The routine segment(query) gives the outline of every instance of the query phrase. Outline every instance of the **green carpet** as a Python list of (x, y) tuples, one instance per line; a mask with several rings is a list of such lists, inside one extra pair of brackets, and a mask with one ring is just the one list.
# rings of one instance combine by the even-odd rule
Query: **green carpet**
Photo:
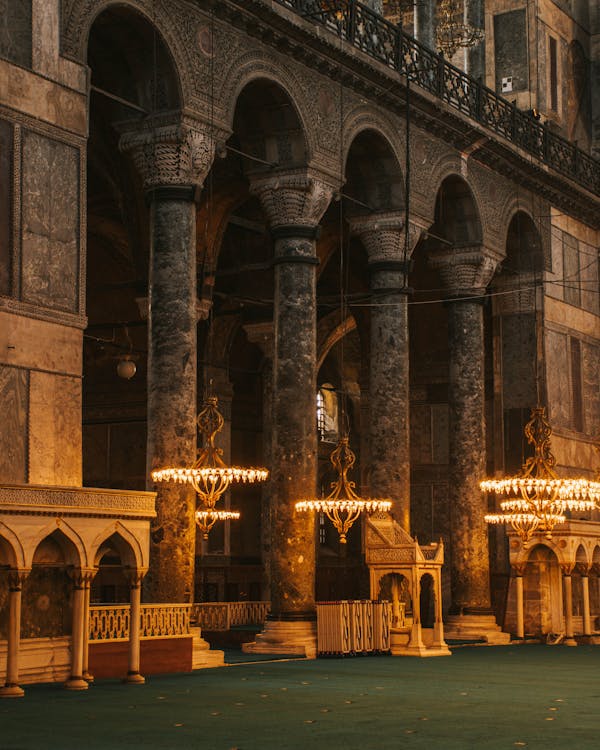
[(85, 693), (70, 693), (57, 686), (30, 686), (24, 699), (0, 701), (0, 749), (5, 750), (63, 750), (140, 748), (222, 750), (382, 750), (404, 748), (459, 750), (483, 747), (490, 750), (519, 747), (542, 750), (585, 750), (600, 747), (600, 649), (593, 647), (512, 646), (499, 648), (460, 648), (450, 657), (424, 659), (381, 656), (309, 661), (303, 660), (239, 665), (189, 674), (151, 677), (145, 686), (129, 687), (113, 681), (100, 681)]

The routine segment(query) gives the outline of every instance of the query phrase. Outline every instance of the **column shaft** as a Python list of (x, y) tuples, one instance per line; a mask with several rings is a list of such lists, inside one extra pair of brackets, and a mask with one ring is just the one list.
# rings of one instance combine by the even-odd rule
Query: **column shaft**
[(315, 526), (313, 513), (295, 513), (294, 502), (300, 499), (314, 497), (316, 489), (317, 454), (316, 413), (316, 260), (314, 239), (288, 237), (276, 239), (275, 248), (275, 344), (273, 398), (272, 486), (271, 613), (275, 617), (292, 619), (314, 614), (315, 554)]
[(584, 635), (590, 635), (591, 633), (590, 601), (589, 590), (589, 577), (586, 575), (581, 577), (582, 584), (583, 606), (583, 631)]
[(84, 609), (83, 616), (83, 642), (82, 665), (82, 675), (87, 682), (93, 682), (94, 678), (89, 672), (89, 617), (90, 607), (91, 585), (91, 580), (86, 579), (84, 583), (85, 587), (84, 592), (84, 601), (83, 605)]
[(424, 45), (433, 50), (436, 50), (435, 37), (435, 0), (419, 0), (415, 5), (414, 12), (415, 24), (415, 38)]
[(448, 306), (448, 323), (450, 356), (449, 369), (449, 495), (452, 539), (451, 568), (452, 609), (455, 614), (490, 613), (488, 538), (484, 516), (485, 512), (479, 483), (485, 472), (484, 379), (483, 311), (479, 301), (451, 301)]
[(515, 577), (516, 587), (516, 604), (517, 626), (517, 637), (523, 639), (524, 637), (524, 610), (523, 587), (523, 577), (519, 575)]
[[(485, 47), (486, 43), (485, 40), (466, 50), (466, 72), (473, 77), (485, 84)], [(465, 0), (465, 20), (476, 28), (485, 28), (485, 0)]]
[(140, 626), (141, 614), (141, 584), (139, 579), (132, 581), (130, 588), (130, 611), (129, 634), (128, 663), (128, 672), (125, 682), (132, 684), (142, 684), (146, 681), (140, 673), (140, 642), (141, 630)]
[(573, 625), (573, 608), (572, 585), (572, 578), (570, 574), (563, 574), (563, 584), (565, 603), (564, 601), (565, 617), (565, 636), (564, 645), (577, 645), (574, 638)]
[(9, 581), (9, 617), (7, 637), (7, 653), (6, 678), (4, 687), (0, 688), (0, 697), (21, 697), (24, 693), (23, 689), (19, 687), (18, 683), (19, 677), (19, 664), (21, 609), (21, 581)]
[(397, 271), (371, 269), (371, 288), (374, 293), (374, 305), (371, 309), (371, 338), (369, 390), (370, 420), (370, 494), (374, 497), (390, 498), (393, 502), (392, 515), (405, 531), (410, 532), (410, 464), (409, 441), (409, 368), (407, 295), (398, 292), (403, 283), (403, 274)]
[[(195, 213), (192, 187), (164, 187), (151, 190), (151, 230), (148, 380), (148, 439), (147, 444), (148, 474), (154, 468), (189, 465), (196, 459), (197, 363)], [(195, 538), (195, 496), (187, 485), (157, 485), (157, 532), (153, 538), (148, 588), (151, 599), (156, 602), (191, 602), (193, 597)]]
[(72, 631), (71, 640), (71, 674), (65, 685), (66, 688), (72, 690), (84, 690), (88, 688), (88, 684), (83, 678), (83, 652), (84, 630), (84, 611), (85, 585), (83, 581), (78, 580), (74, 584), (73, 593)]

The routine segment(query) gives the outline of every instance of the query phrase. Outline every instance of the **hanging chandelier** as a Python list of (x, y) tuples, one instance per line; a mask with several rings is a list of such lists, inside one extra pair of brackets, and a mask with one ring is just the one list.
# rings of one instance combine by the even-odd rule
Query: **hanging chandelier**
[(339, 534), (339, 543), (346, 544), (349, 530), (362, 512), (389, 511), (391, 507), (391, 500), (361, 498), (354, 490), (355, 482), (349, 480), (347, 474), (354, 465), (356, 456), (349, 446), (349, 437), (341, 437), (336, 447), (330, 455), (330, 460), (338, 476), (336, 480), (331, 483), (332, 490), (330, 494), (323, 498), (298, 501), (295, 505), (296, 511), (316, 511), (324, 513), (333, 524)]
[(592, 481), (581, 478), (559, 478), (554, 469), (556, 461), (550, 447), (551, 428), (546, 418), (545, 407), (537, 406), (531, 411), (531, 418), (524, 430), (527, 441), (534, 446), (534, 455), (527, 459), (520, 472), (516, 476), (481, 481), (480, 486), (483, 491), (508, 496), (500, 504), (502, 512), (485, 515), (485, 521), (490, 524), (508, 524), (516, 531), (526, 547), (536, 531), (545, 532), (546, 538), (550, 538), (555, 525), (566, 522), (565, 511), (591, 511), (600, 503), (600, 481)]
[(198, 430), (201, 436), (201, 443), (205, 446), (199, 451), (197, 461), (191, 467), (172, 467), (159, 469), (152, 472), (152, 481), (159, 482), (187, 483), (192, 485), (197, 494), (201, 511), (212, 511), (216, 504), (233, 482), (253, 483), (259, 481), (265, 481), (270, 473), (265, 468), (244, 468), (226, 465), (222, 458), (223, 451), (215, 445), (215, 438), (224, 425), (224, 420), (217, 407), (218, 399), (214, 396), (209, 396), (206, 401), (204, 407), (197, 417)]
[(238, 511), (199, 509), (195, 511), (195, 517), (196, 523), (203, 536), (203, 540), (208, 540), (209, 533), (217, 521), (236, 520), (240, 519), (240, 512)]
[(436, 36), (436, 45), (439, 52), (448, 58), (452, 58), (459, 48), (470, 48), (480, 43), (484, 38), (484, 30), (473, 26), (460, 18), (462, 14), (460, 9), (455, 0), (442, 0), (438, 3)]

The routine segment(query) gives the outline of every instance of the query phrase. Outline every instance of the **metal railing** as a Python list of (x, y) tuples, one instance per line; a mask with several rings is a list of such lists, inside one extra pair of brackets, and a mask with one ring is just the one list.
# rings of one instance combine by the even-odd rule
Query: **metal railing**
[[(140, 618), (141, 622), (141, 638), (159, 638), (190, 635), (190, 616), (192, 605), (178, 604), (150, 604), (141, 606)], [(90, 606), (89, 641), (125, 640), (129, 638), (130, 605), (115, 604)]]
[(262, 625), (265, 621), (270, 608), (270, 602), (260, 601), (237, 601), (233, 602), (210, 602), (193, 604), (192, 615), (193, 619), (203, 630), (216, 631), (224, 631), (236, 626), (245, 625)]
[(277, 3), (322, 26), (379, 62), (396, 71), (452, 107), (505, 138), (546, 164), (596, 194), (600, 194), (600, 162), (557, 134), (525, 112), (450, 63), (442, 56), (426, 47), (366, 6), (355, 0), (276, 0)]

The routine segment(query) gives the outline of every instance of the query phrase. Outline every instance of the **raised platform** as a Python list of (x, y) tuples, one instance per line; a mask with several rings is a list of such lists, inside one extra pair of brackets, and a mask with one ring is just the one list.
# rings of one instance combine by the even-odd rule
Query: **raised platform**
[(444, 625), (444, 635), (447, 640), (468, 641), (473, 641), (482, 640), (491, 645), (508, 645), (511, 640), (510, 634), (502, 632), (493, 615), (451, 615), (446, 618)]
[(310, 659), (315, 659), (317, 654), (317, 636), (316, 621), (289, 621), (267, 620), (263, 631), (256, 636), (255, 642), (243, 644), (242, 649), (243, 653), (270, 654), (284, 654), (298, 656), (303, 656)]

